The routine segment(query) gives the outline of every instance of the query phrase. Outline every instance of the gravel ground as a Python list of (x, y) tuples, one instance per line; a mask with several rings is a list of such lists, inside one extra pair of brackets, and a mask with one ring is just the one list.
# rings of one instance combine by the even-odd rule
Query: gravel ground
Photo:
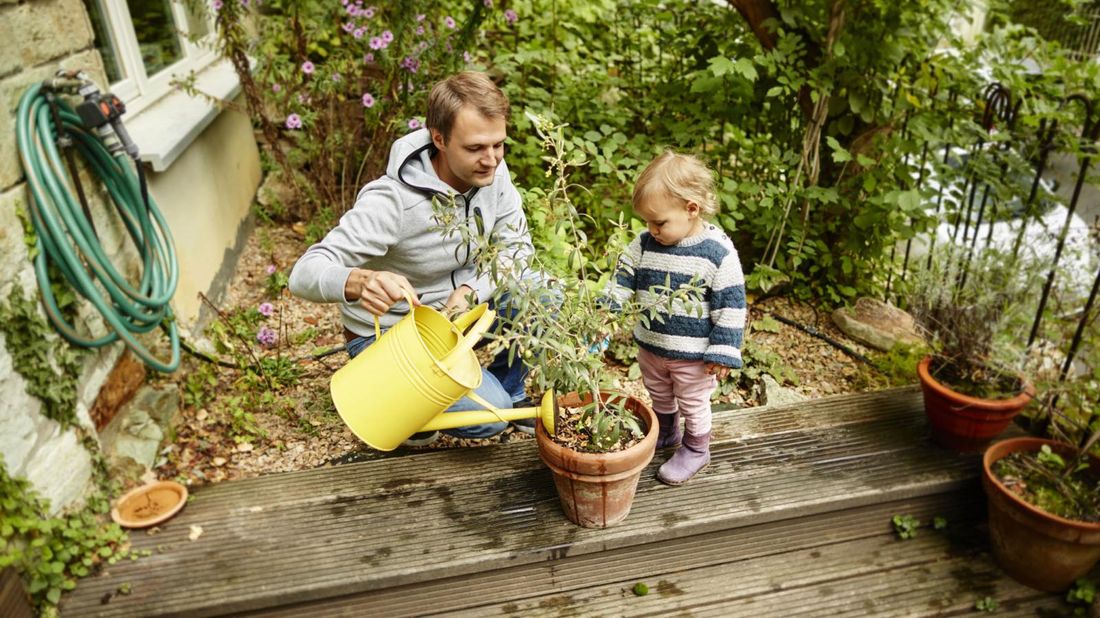
[[(227, 295), (218, 308), (225, 313), (270, 302), (274, 312), (262, 322), (277, 332), (279, 343), (265, 350), (252, 341), (254, 352), (271, 356), (280, 354), (297, 360), (302, 375), (297, 384), (273, 395), (271, 402), (252, 413), (257, 431), (233, 432), (234, 413), (244, 392), (239, 371), (218, 368), (187, 355), (180, 371), (161, 382), (179, 384), (186, 404), (171, 442), (155, 472), (159, 478), (175, 478), (193, 485), (409, 453), (416, 450), (478, 446), (533, 438), (510, 428), (497, 437), (484, 440), (463, 440), (445, 436), (429, 447), (401, 447), (389, 455), (364, 446), (338, 418), (328, 394), (328, 379), (348, 358), (342, 350), (314, 361), (312, 354), (343, 345), (338, 312), (334, 306), (315, 304), (295, 298), (285, 291), (273, 299), (266, 292), (269, 267), (286, 274), (306, 246), (301, 225), (291, 228), (260, 226), (249, 240)], [(786, 381), (784, 385), (811, 399), (874, 387), (874, 378), (868, 368), (829, 344), (798, 329), (762, 319), (767, 312), (813, 327), (863, 354), (868, 351), (839, 333), (825, 312), (781, 298), (772, 298), (750, 304), (750, 323), (767, 329), (750, 328), (748, 337)], [(735, 375), (717, 402), (746, 406), (757, 405), (756, 390), (749, 380)], [(628, 368), (609, 360), (609, 368), (620, 388), (649, 402), (641, 381), (628, 379)], [(187, 397), (202, 374), (211, 375), (198, 401)]]

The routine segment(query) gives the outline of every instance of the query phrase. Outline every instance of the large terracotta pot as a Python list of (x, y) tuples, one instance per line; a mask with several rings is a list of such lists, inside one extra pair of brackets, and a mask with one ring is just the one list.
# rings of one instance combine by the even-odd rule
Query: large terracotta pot
[[(540, 420), (536, 422), (536, 436), (540, 458), (551, 470), (564, 513), (569, 520), (583, 527), (602, 528), (614, 525), (625, 519), (630, 510), (641, 473), (654, 456), (657, 438), (657, 419), (651, 409), (635, 397), (626, 397), (625, 406), (645, 425), (646, 433), (642, 441), (622, 451), (607, 453), (582, 452), (565, 447), (552, 440)], [(560, 404), (572, 406), (584, 403), (574, 396), (573, 401), (563, 398)], [(604, 398), (613, 396), (605, 393)]]
[[(1046, 512), (1026, 502), (1008, 490), (990, 469), (995, 462), (1015, 452), (1037, 451), (1045, 444), (1067, 459), (1076, 455), (1075, 449), (1063, 443), (1031, 437), (1005, 440), (991, 446), (983, 456), (983, 486), (988, 497), (989, 523), (993, 552), (1000, 567), (1014, 579), (1026, 585), (1043, 591), (1060, 592), (1070, 587), (1076, 579), (1085, 575), (1100, 559), (1100, 524), (1067, 519)], [(1091, 474), (1100, 475), (1100, 459), (1091, 457)]]
[(985, 399), (973, 397), (952, 390), (931, 376), (929, 369), (932, 357), (924, 358), (918, 365), (918, 374), (923, 393), (925, 411), (929, 421), (933, 440), (942, 446), (961, 452), (974, 452), (982, 449), (1005, 429), (1019, 412), (1035, 395), (1033, 384), (1021, 379), (1025, 386), (1018, 395), (1007, 399)]

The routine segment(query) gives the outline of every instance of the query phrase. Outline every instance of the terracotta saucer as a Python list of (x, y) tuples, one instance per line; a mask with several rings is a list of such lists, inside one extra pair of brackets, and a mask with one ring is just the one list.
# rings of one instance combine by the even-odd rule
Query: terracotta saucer
[(188, 492), (185, 486), (173, 481), (159, 481), (140, 486), (128, 492), (119, 498), (111, 510), (111, 518), (120, 525), (129, 528), (142, 528), (152, 526), (167, 520), (176, 514), (186, 503)]

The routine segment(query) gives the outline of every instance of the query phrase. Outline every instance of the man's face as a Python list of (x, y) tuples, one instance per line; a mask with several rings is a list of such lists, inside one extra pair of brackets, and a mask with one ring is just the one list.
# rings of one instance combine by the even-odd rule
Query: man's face
[(502, 117), (486, 117), (470, 105), (461, 108), (455, 118), (449, 138), (445, 144), (441, 132), (432, 129), (433, 142), (439, 151), (438, 173), (441, 179), (459, 192), (464, 192), (473, 187), (485, 187), (492, 183), (497, 167), (503, 159), (506, 134), (506, 120)]

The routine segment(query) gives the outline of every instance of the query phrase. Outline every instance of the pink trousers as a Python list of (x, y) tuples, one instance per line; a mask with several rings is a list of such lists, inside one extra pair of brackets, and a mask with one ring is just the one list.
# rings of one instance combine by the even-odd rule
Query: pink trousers
[(684, 418), (686, 433), (698, 436), (710, 432), (712, 424), (710, 398), (717, 385), (716, 377), (706, 372), (705, 363), (701, 361), (675, 360), (662, 357), (639, 347), (639, 361), (644, 383), (652, 399), (654, 412), (661, 414), (673, 414), (679, 411)]

